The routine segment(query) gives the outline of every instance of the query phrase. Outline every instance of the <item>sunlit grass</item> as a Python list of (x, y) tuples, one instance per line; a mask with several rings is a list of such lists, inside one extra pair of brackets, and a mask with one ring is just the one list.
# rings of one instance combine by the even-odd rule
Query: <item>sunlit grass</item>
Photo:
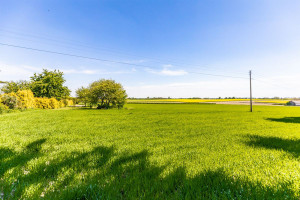
[(0, 115), (0, 197), (6, 199), (35, 199), (39, 198), (54, 199), (209, 199), (299, 199), (300, 177), (300, 107), (255, 106), (253, 113), (248, 112), (248, 106), (203, 104), (128, 104), (127, 109), (119, 110), (76, 109), (38, 110)]

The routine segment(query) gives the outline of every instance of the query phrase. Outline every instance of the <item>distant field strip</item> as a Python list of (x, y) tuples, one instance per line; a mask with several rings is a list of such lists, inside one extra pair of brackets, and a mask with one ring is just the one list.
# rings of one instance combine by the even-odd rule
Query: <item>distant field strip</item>
[[(131, 100), (132, 99), (128, 100), (128, 103), (211, 103), (230, 102), (249, 102), (249, 99), (137, 99)], [(254, 99), (252, 100), (256, 103), (260, 103), (279, 104), (286, 104), (286, 103), (291, 100), (266, 99)]]

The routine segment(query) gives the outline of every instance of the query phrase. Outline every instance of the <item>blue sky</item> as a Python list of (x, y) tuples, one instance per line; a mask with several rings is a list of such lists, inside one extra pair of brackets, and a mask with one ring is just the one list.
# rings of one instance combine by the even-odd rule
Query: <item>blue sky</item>
[[(252, 0), (219, 1), (215, 0), (199, 1), (163, 1), (159, 0), (137, 1), (57, 1), (8, 1), (0, 0), (0, 43), (8, 44), (121, 62), (125, 62), (130, 64), (123, 64), (58, 55), (21, 49), (0, 45), (0, 80), (13, 80), (28, 79), (35, 72), (40, 72), (43, 68), (52, 69), (59, 69), (65, 73), (66, 83), (73, 92), (80, 86), (86, 86), (93, 81), (103, 78), (111, 78), (123, 84), (130, 97), (152, 97), (156, 96), (169, 97), (224, 97), (228, 96), (245, 97), (249, 96), (248, 70), (252, 69), (254, 78), (254, 97), (300, 97), (300, 83), (299, 79), (300, 71), (300, 1)], [(238, 78), (202, 75), (209, 74), (239, 77)]]

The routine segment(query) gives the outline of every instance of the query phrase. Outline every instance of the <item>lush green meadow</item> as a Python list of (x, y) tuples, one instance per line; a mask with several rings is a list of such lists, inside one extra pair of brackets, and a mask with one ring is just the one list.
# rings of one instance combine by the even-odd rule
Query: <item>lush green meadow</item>
[(36, 199), (40, 198), (51, 199), (300, 199), (300, 107), (255, 106), (253, 113), (248, 112), (248, 106), (203, 104), (128, 104), (126, 109), (101, 110), (78, 108), (65, 108), (54, 110), (36, 110), (0, 115), (0, 199)]

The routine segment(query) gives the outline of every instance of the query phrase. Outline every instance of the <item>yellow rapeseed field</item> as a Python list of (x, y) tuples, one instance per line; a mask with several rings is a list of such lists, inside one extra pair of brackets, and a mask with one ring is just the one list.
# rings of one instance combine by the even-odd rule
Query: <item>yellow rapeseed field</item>
[[(249, 101), (249, 99), (133, 99), (135, 100), (130, 99), (129, 101), (128, 99), (128, 103), (206, 103), (225, 102), (238, 102)], [(259, 103), (282, 104), (286, 104), (289, 100), (270, 99), (253, 99), (254, 102)]]

